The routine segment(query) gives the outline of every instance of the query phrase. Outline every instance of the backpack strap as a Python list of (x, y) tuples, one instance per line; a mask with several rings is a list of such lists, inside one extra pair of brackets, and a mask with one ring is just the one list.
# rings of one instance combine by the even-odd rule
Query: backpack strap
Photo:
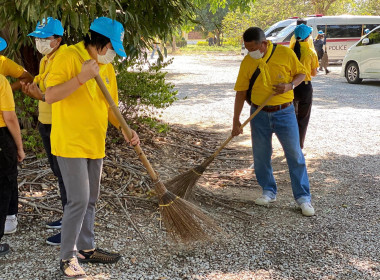
[[(257, 67), (250, 80), (249, 87), (247, 91), (246, 98), (247, 103), (250, 105), (252, 104), (251, 99), (252, 89), (255, 82), (257, 78), (261, 72), (259, 68), (260, 67)], [(273, 45), (272, 51), (269, 57), (266, 61), (267, 64), (268, 62), (272, 56), (277, 46), (277, 45), (275, 42)]]

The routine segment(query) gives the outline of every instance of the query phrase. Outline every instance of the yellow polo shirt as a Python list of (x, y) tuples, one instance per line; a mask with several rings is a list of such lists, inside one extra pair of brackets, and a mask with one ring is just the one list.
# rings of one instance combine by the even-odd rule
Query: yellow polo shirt
[(2, 75), (0, 75), (0, 127), (6, 127), (6, 124), (4, 120), (2, 112), (5, 111), (15, 111), (15, 104), (14, 102), (12, 90), (10, 85), (7, 79)]
[(301, 52), (300, 62), (303, 64), (306, 70), (306, 76), (304, 80), (305, 81), (311, 81), (311, 73), (312, 69), (317, 69), (319, 66), (318, 58), (317, 54), (315, 50), (310, 48), (308, 42), (300, 42)]
[[(257, 105), (261, 105), (267, 97), (273, 93), (273, 85), (281, 83), (290, 83), (295, 75), (300, 74), (307, 74), (304, 66), (300, 63), (293, 50), (281, 45), (277, 45), (276, 49), (267, 64), (271, 83), (270, 85), (265, 86), (263, 82), (263, 74), (261, 73), (257, 78), (252, 89), (251, 102)], [(244, 91), (248, 90), (250, 80), (260, 61), (252, 58), (248, 55), (246, 55), (241, 63), (239, 72), (234, 89), (236, 91)], [(268, 103), (268, 105), (277, 105), (291, 102), (294, 98), (293, 90), (273, 97)], [(262, 59), (265, 62), (271, 54), (271, 47), (272, 43), (268, 40), (268, 51)]]
[[(81, 86), (70, 95), (62, 100), (52, 104), (52, 117), (51, 148), (52, 154), (63, 157), (72, 158), (82, 158), (97, 159), (105, 157), (105, 141), (110, 109), (108, 104), (95, 80), (91, 79)], [(80, 73), (83, 62), (91, 58), (84, 46), (83, 42), (68, 47), (55, 58), (46, 82), (46, 87), (52, 87), (68, 81), (76, 76)], [(100, 75), (112, 97), (116, 104), (118, 103), (117, 83), (114, 69), (111, 63), (105, 65), (99, 64), (100, 68)]]
[(13, 61), (4, 56), (0, 55), (0, 74), (5, 76), (9, 76), (15, 78), (19, 78), (24, 72), (24, 68)]
[[(46, 80), (49, 73), (55, 57), (57, 56), (63, 51), (67, 48), (67, 45), (62, 45), (49, 57), (46, 55), (42, 58), (40, 62), (39, 75), (34, 78), (34, 83), (35, 83), (39, 86), (40, 90), (44, 93), (46, 90)], [(52, 105), (42, 101), (39, 101), (39, 114), (38, 119), (41, 123), (46, 124), (51, 124), (52, 122)]]

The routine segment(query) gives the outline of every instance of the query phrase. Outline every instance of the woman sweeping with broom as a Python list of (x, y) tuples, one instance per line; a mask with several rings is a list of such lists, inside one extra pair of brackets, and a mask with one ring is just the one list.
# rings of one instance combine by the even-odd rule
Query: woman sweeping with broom
[[(90, 35), (86, 35), (84, 41), (69, 47), (59, 55), (55, 59), (47, 79), (45, 97), (46, 102), (52, 105), (51, 151), (57, 158), (64, 182), (67, 195), (67, 202), (62, 221), (62, 232), (60, 254), (60, 268), (65, 277), (72, 278), (83, 278), (86, 274), (77, 262), (108, 263), (115, 263), (122, 257), (117, 253), (111, 253), (95, 247), (94, 233), (95, 206), (99, 193), (103, 159), (105, 155), (105, 142), (108, 120), (119, 129), (119, 124), (93, 78), (100, 75), (116, 104), (118, 99), (115, 71), (111, 63), (117, 54), (122, 57), (126, 56), (122, 42), (124, 35), (124, 29), (120, 22), (103, 17), (94, 20), (90, 27)], [(126, 136), (125, 140), (133, 145), (139, 144), (139, 137), (133, 130), (130, 142)]]

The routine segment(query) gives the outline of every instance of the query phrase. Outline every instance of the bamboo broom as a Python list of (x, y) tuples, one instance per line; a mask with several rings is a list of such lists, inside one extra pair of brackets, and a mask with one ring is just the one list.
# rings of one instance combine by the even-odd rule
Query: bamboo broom
[[(156, 192), (159, 198), (159, 206), (161, 213), (162, 219), (167, 230), (172, 237), (176, 240), (187, 242), (199, 240), (207, 240), (211, 239), (211, 234), (222, 230), (215, 224), (214, 220), (209, 217), (201, 210), (196, 206), (191, 203), (168, 191), (152, 167), (146, 156), (139, 145), (133, 147), (154, 183)], [(117, 118), (128, 139), (132, 139), (132, 132), (109, 93), (100, 76), (98, 74), (95, 79), (104, 96), (109, 104), (111, 109)]]
[[(199, 165), (193, 168), (188, 171), (173, 178), (166, 182), (165, 183), (170, 191), (175, 194), (182, 198), (187, 199), (191, 196), (196, 183), (202, 175), (208, 166), (215, 158), (227, 144), (231, 141), (234, 136), (231, 134), (213, 154), (207, 158)], [(240, 127), (241, 128), (245, 127), (262, 109), (271, 99), (275, 95), (273, 94), (269, 95), (264, 101), (255, 111)]]

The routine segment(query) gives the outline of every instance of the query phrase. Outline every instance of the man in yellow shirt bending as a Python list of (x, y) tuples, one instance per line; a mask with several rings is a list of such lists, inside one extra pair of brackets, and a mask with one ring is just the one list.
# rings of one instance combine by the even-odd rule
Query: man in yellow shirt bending
[(242, 133), (240, 116), (252, 75), (258, 66), (261, 72), (252, 87), (251, 105), (251, 115), (271, 94), (275, 94), (268, 103), (251, 121), (251, 134), (253, 146), (254, 167), (257, 180), (263, 190), (262, 196), (255, 200), (256, 205), (267, 205), (276, 201), (277, 187), (274, 177), (271, 163), (272, 147), (272, 134), (276, 134), (283, 148), (288, 165), (294, 198), (301, 208), (303, 216), (314, 216), (314, 209), (311, 204), (311, 199), (309, 183), (304, 156), (300, 147), (298, 127), (294, 107), (292, 103), (294, 97), (293, 89), (304, 80), (306, 71), (304, 67), (290, 48), (278, 45), (273, 52), (274, 46), (270, 41), (266, 40), (264, 32), (259, 27), (251, 27), (244, 32), (243, 37), (244, 43), (248, 53), (242, 61), (234, 90), (237, 91), (235, 99), (232, 135), (236, 136)]

